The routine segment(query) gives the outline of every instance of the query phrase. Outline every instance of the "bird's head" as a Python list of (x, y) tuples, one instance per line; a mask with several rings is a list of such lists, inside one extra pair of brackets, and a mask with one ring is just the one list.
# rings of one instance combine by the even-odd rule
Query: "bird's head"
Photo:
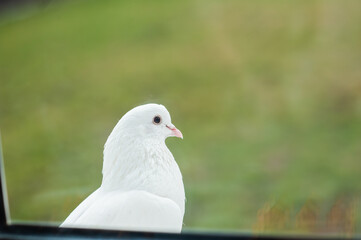
[(126, 127), (127, 131), (133, 131), (132, 134), (138, 134), (146, 138), (150, 138), (161, 139), (165, 140), (168, 137), (174, 137), (183, 138), (182, 133), (172, 124), (170, 115), (167, 109), (163, 105), (157, 104), (147, 104), (139, 106), (132, 109), (125, 114), (120, 121), (122, 125)]

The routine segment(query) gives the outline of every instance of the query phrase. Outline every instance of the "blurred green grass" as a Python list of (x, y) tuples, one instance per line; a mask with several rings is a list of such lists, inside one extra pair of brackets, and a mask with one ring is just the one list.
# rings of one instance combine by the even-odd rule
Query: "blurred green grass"
[[(265, 206), (282, 206), (290, 216), (288, 223), (276, 231), (323, 231), (350, 232), (342, 228), (325, 230), (323, 226), (331, 209), (341, 196), (351, 200), (360, 198), (361, 182), (361, 67), (361, 18), (359, 1), (277, 1), (74, 1), (56, 2), (41, 10), (27, 9), (0, 17), (0, 119), (11, 214), (13, 220), (62, 221), (78, 203), (100, 185), (103, 145), (112, 128), (123, 114), (136, 105), (151, 102), (163, 103), (170, 111), (174, 123), (184, 134), (184, 141), (169, 139), (167, 143), (183, 172), (187, 198), (185, 220), (185, 229), (212, 229), (254, 231), (271, 230), (260, 223)], [(317, 230), (295, 229), (297, 217), (310, 199), (318, 204)], [(352, 224), (352, 233), (361, 232), (360, 211), (357, 204), (351, 210), (355, 212)]]

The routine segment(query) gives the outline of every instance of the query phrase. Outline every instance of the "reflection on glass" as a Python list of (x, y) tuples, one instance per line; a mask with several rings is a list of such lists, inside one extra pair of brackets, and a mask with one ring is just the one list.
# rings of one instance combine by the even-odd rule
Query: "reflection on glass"
[(361, 39), (359, 10), (361, 2), (352, 0), (347, 2), (331, 1), (291, 2), (275, 1), (271, 3), (248, 1), (193, 1), (171, 2), (98, 1), (54, 2), (36, 11), (24, 7), (1, 16), (0, 23), (0, 115), (11, 218), (15, 221), (49, 222), (58, 225), (91, 193), (98, 188), (102, 178), (103, 145), (113, 127), (122, 115), (134, 106), (151, 102), (163, 103), (172, 113), (172, 117), (185, 136), (181, 144), (175, 139), (167, 139), (167, 144), (178, 163), (183, 175), (186, 199), (183, 230), (231, 231), (261, 233), (339, 234), (353, 236), (361, 232), (360, 207), (361, 176), (360, 171), (361, 119), (360, 65)]

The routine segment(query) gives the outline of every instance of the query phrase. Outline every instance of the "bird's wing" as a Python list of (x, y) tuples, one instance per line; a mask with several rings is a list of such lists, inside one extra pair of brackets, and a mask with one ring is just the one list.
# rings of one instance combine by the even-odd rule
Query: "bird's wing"
[[(167, 198), (160, 197), (145, 191), (135, 190), (127, 192), (115, 191), (106, 193), (102, 196), (98, 196), (96, 200), (73, 222), (71, 224), (72, 227), (79, 227), (96, 228), (126, 230), (143, 231), (177, 232), (181, 231), (183, 220), (183, 215), (178, 205), (173, 201)], [(70, 225), (64, 222), (64, 226), (70, 226)]]
[(60, 226), (61, 227), (70, 227), (82, 216), (84, 212), (88, 210), (90, 206), (92, 206), (94, 202), (98, 199), (100, 194), (100, 190), (98, 189), (95, 191), (90, 195), (73, 210), (73, 211)]

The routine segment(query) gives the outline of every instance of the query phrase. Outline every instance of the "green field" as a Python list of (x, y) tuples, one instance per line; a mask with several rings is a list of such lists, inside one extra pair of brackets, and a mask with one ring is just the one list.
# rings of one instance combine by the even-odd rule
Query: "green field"
[(183, 132), (184, 140), (168, 139), (167, 144), (182, 170), (187, 198), (184, 230), (202, 229), (263, 232), (339, 233), (350, 236), (361, 231), (361, 1), (231, 1), (54, 1), (48, 6), (25, 8), (0, 14), (0, 121), (11, 214), (13, 220), (61, 222), (82, 200), (100, 185), (103, 146), (111, 130), (123, 114), (133, 107), (145, 103), (154, 102), (166, 105), (172, 116), (172, 122)]

